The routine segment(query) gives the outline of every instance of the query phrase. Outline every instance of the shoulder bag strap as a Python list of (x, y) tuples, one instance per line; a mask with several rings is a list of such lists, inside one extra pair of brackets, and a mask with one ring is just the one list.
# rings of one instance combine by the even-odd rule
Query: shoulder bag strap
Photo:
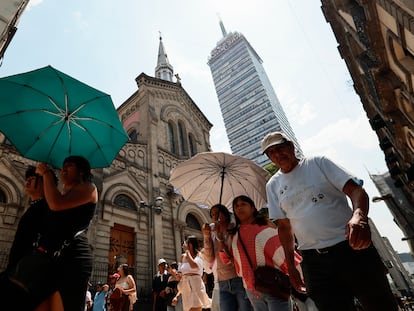
[(244, 252), (247, 258), (252, 270), (253, 270), (253, 266), (252, 262), (248, 253), (241, 237), (240, 231), (238, 231), (238, 237), (242, 246)]

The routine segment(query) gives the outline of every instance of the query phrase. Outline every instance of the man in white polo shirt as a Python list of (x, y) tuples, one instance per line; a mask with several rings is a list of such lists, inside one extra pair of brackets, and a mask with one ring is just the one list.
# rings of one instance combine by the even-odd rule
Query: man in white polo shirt
[[(262, 142), (262, 150), (280, 169), (268, 182), (266, 189), (268, 198), (269, 218), (278, 220), (279, 236), (285, 252), (291, 282), (297, 291), (306, 292), (315, 302), (320, 311), (354, 311), (353, 301), (355, 296), (362, 303), (365, 311), (396, 311), (397, 307), (386, 277), (386, 269), (371, 241), (371, 234), (368, 222), (369, 198), (362, 186), (362, 182), (344, 169), (325, 157), (310, 157), (297, 159), (293, 142), (283, 132), (274, 132), (265, 136)], [(294, 265), (293, 256), (295, 237), (303, 259), (302, 266), (305, 284)], [(351, 200), (352, 209), (348, 206), (347, 197)]]

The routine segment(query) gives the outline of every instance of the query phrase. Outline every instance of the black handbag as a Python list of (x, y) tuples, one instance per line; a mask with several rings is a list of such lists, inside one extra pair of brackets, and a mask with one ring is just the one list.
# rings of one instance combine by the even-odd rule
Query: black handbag
[(52, 256), (44, 252), (39, 251), (38, 249), (34, 249), (32, 252), (22, 257), (11, 271), (9, 271), (8, 276), (9, 280), (33, 297), (46, 297), (52, 293), (55, 287), (53, 283), (54, 278), (50, 276), (55, 274), (55, 263), (56, 259)]
[(8, 279), (32, 297), (48, 297), (56, 288), (55, 279), (54, 277), (57, 272), (57, 262), (65, 249), (73, 242), (76, 237), (86, 232), (86, 228), (74, 234), (73, 238), (65, 240), (62, 244), (59, 249), (54, 252), (50, 252), (45, 250), (41, 247), (34, 248), (31, 252), (23, 256), (17, 263), (8, 273)]
[[(291, 294), (291, 286), (289, 276), (280, 270), (274, 267), (268, 266), (260, 266), (253, 270), (255, 279), (255, 289), (260, 292), (271, 295), (280, 299), (284, 300), (288, 300)], [(238, 235), (245, 254), (252, 269), (254, 269), (249, 255), (239, 233)]]
[(255, 282), (255, 286), (256, 290), (272, 295), (284, 300), (288, 300), (291, 294), (291, 287), (289, 277), (284, 273), (278, 269), (268, 266), (259, 266), (254, 270)]

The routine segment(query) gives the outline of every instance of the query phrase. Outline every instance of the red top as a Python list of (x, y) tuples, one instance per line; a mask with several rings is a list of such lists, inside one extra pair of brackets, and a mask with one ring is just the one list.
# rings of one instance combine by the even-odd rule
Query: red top
[[(255, 291), (254, 276), (253, 271), (258, 266), (270, 266), (278, 268), (287, 274), (287, 268), (284, 251), (279, 238), (277, 229), (267, 226), (260, 226), (256, 224), (245, 224), (240, 226), (239, 232), (233, 236), (232, 245), (232, 250), (234, 258), (234, 262), (238, 276), (242, 277), (246, 288), (252, 291)], [(250, 265), (239, 239), (241, 236), (251, 261), (253, 265), (253, 269)], [(295, 252), (295, 261), (296, 265), (300, 263), (302, 259), (300, 255)]]

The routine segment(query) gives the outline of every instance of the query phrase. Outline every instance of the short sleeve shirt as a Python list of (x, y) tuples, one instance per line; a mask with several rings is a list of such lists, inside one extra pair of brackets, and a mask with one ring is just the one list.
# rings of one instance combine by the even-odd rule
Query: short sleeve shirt
[(299, 249), (311, 249), (328, 247), (345, 240), (345, 226), (353, 214), (348, 204), (346, 196), (342, 190), (347, 181), (356, 178), (341, 167), (325, 157), (310, 157), (301, 160), (291, 172), (285, 174), (279, 171), (269, 180), (266, 187), (269, 209), (269, 218), (274, 219), (289, 218), (297, 239)]

